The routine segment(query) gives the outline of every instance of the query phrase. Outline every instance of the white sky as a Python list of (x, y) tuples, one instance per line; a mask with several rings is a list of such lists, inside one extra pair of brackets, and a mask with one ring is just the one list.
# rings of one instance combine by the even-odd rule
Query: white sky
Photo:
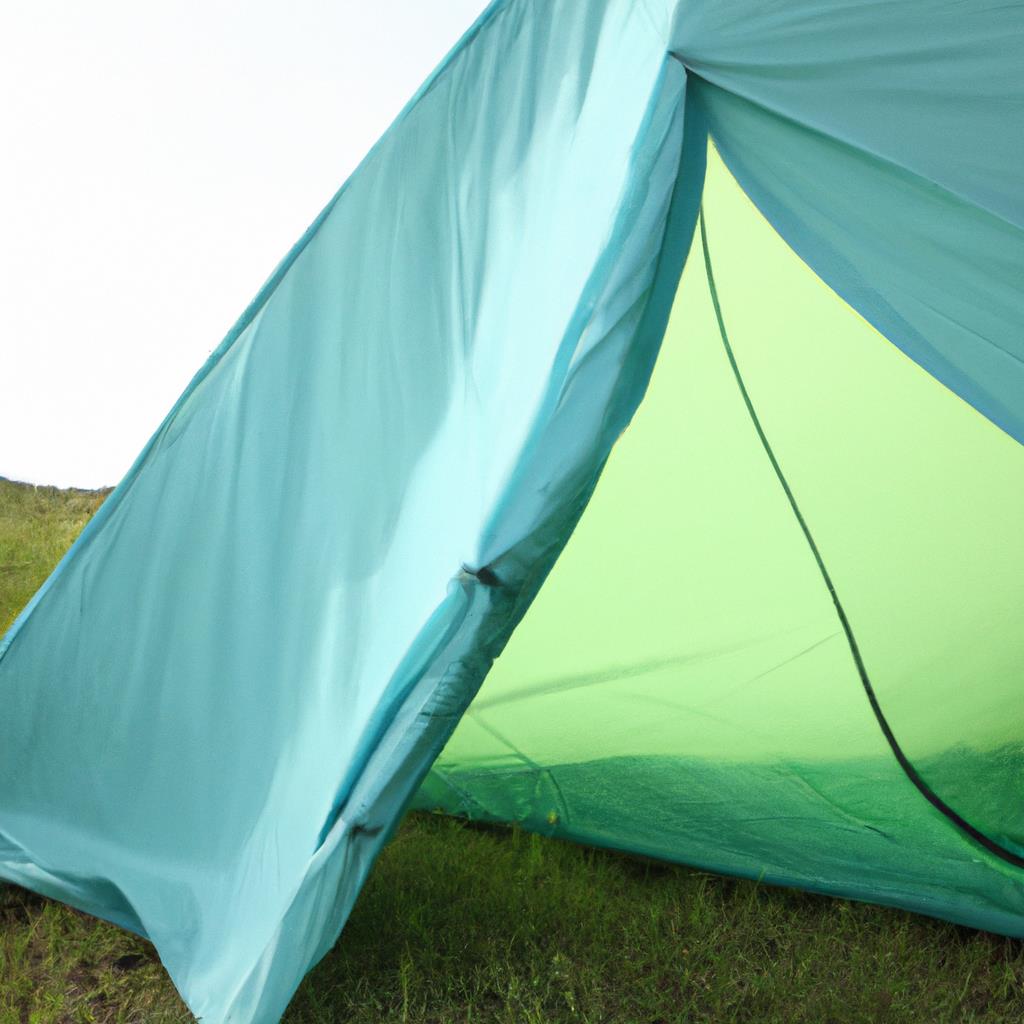
[(90, 0), (37, 0), (0, 5), (0, 477), (90, 488), (117, 482), (190, 379), (283, 256), (442, 57), (485, 6), (485, 0), (278, 0)]

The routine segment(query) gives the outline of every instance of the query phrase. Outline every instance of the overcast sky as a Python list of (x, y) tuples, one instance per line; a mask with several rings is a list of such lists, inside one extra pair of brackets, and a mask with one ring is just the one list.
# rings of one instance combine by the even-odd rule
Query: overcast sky
[(118, 481), (185, 386), (273, 269), (420, 84), (486, 4), (484, 0), (250, 0), (246, 3), (209, 0), (38, 0), (1, 6), (0, 36), (0, 477), (93, 488)]

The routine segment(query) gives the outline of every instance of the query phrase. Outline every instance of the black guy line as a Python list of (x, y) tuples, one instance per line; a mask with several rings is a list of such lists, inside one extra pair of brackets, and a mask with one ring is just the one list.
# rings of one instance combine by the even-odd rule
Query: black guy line
[(701, 207), (699, 217), (701, 239), (706, 274), (718, 325), (725, 351), (751, 421), (811, 551), (830, 595), (843, 630), (858, 674), (878, 724), (901, 768), (920, 793), (939, 811), (976, 842), (996, 856), (1015, 866), (1024, 868), (1024, 858), (1002, 846), (970, 823), (938, 796), (920, 775), (900, 746), (883, 712), (869, 677), (857, 642), (847, 615), (812, 534), (766, 436), (742, 377), (727, 334), (713, 275), (703, 208)]

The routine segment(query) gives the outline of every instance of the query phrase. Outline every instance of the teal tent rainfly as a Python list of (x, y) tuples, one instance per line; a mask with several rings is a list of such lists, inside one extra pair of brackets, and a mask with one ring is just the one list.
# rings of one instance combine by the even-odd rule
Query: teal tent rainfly
[(379, 850), (407, 806), (438, 808), (744, 876), (911, 909), (1009, 935), (1024, 936), (1024, 178), (1024, 7), (930, 0), (496, 0), (470, 29), (273, 274), (0, 645), (0, 876), (149, 936), (190, 1009), (207, 1024), (277, 1022), (303, 975), (334, 943)]

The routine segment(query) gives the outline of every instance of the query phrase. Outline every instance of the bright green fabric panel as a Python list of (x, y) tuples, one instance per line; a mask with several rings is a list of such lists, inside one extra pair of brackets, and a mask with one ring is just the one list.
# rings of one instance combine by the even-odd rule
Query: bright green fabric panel
[[(902, 748), (940, 795), (982, 830), (1024, 845), (1024, 810), (1019, 780), (1024, 778), (1019, 688), (1024, 638), (1017, 624), (1024, 599), (1024, 535), (1018, 527), (1024, 502), (1024, 448), (928, 377), (854, 315), (812, 274), (803, 275), (814, 285), (798, 292), (785, 280), (777, 252), (779, 240), (738, 202), (716, 204), (714, 191), (709, 198), (715, 277), (734, 348), (764, 427), (810, 524), (850, 617), (877, 695)], [(772, 268), (773, 273), (750, 273), (751, 264)], [(752, 219), (764, 230), (745, 230)]]
[[(701, 865), (896, 904), (1004, 931), (1019, 931), (1024, 901), (1017, 871), (982, 850), (923, 799), (900, 769), (873, 715), (819, 571), (751, 423), (723, 349), (698, 245), (687, 266), (648, 396), (611, 459), (576, 533), (428, 779), (418, 803)], [(1024, 548), (1013, 518), (1024, 503), (1024, 449), (910, 361), (825, 287), (783, 243), (715, 158), (710, 165), (704, 201), (719, 297), (740, 368), (764, 426), (843, 598), (881, 702), (906, 752), (941, 796), (981, 829), (1010, 840), (1021, 840), (1019, 717), (1014, 708), (1013, 669), (1024, 656), (1012, 619), (1024, 596)]]

